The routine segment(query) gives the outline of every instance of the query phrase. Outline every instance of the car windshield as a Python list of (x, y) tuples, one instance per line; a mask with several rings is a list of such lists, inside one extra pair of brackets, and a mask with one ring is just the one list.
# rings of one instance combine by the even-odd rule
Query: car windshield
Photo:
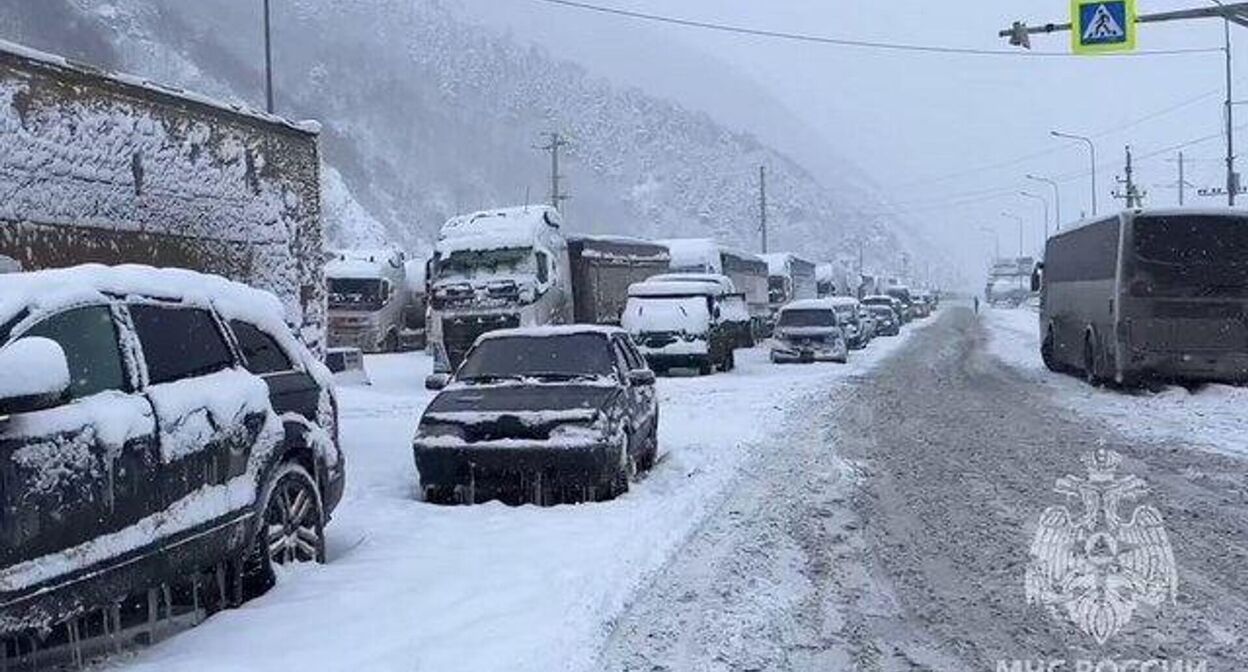
[(801, 328), (806, 327), (832, 327), (838, 324), (837, 316), (834, 311), (826, 309), (786, 309), (780, 312), (778, 323), (779, 327)]
[(477, 382), (512, 379), (537, 378), (559, 379), (596, 378), (613, 374), (613, 361), (608, 339), (602, 334), (583, 333), (551, 336), (515, 336), (486, 338), (474, 347), (456, 374), (456, 379), (463, 382)]
[(711, 316), (707, 297), (700, 295), (688, 296), (648, 297), (630, 297), (621, 318), (621, 326), (632, 334), (664, 332), (682, 332), (692, 334), (705, 333), (709, 328)]
[(1188, 215), (1138, 217), (1134, 224), (1134, 278), (1129, 288), (1133, 296), (1168, 298), (1248, 297), (1248, 218), (1241, 217)]
[(383, 290), (383, 280), (375, 278), (329, 278), (328, 283), (328, 305), (332, 308), (339, 308), (363, 310), (376, 310), (382, 306)]
[(447, 257), (437, 262), (435, 277), (439, 280), (470, 279), (499, 276), (533, 275), (537, 270), (534, 251), (530, 248), (510, 248), (497, 250), (462, 250), (453, 252)]
[(873, 315), (883, 317), (893, 317), (893, 312), (890, 307), (879, 305), (871, 305), (869, 308), (869, 312)]

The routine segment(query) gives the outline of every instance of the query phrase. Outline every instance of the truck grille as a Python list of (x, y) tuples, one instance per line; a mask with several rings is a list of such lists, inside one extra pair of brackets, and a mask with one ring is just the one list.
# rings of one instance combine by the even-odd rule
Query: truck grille
[(479, 336), (494, 330), (519, 327), (519, 315), (499, 314), (501, 315), (488, 315), (457, 317), (448, 317), (443, 319), (443, 339), (450, 366), (455, 370), (461, 364), (467, 352)]

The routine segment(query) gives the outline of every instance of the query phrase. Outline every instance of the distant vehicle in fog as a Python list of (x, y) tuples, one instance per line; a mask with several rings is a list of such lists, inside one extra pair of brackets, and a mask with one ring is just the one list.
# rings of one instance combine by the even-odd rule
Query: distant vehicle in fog
[(1052, 236), (1047, 242), (1044, 260), (1033, 276), (1033, 287), (1040, 292), (1041, 355), (1049, 369), (1081, 372), (1090, 382), (1113, 381), (1128, 385), (1151, 379), (1248, 383), (1248, 214), (1231, 210), (1168, 209), (1164, 210), (1133, 210), (1085, 222)]
[(831, 299), (816, 299), (793, 302), (779, 310), (773, 335), (770, 356), (772, 363), (791, 363), (825, 361), (845, 363), (848, 357), (848, 347), (836, 304)]
[(861, 306), (857, 299), (850, 297), (832, 297), (824, 300), (837, 312), (839, 322), (847, 345), (852, 351), (866, 347), (873, 335), (874, 323), (864, 324)]
[(328, 288), (329, 334), (329, 347), (356, 347), (365, 352), (394, 352), (400, 348), (409, 304), (409, 287), (407, 277), (407, 260), (404, 252), (395, 249), (343, 250), (333, 252), (325, 270)]
[(1031, 257), (1018, 257), (996, 260), (990, 272), (985, 291), (985, 298), (991, 306), (1018, 307), (1028, 300), (1032, 293), (1030, 289), (1030, 278), (1035, 266), (1035, 260)]
[(895, 299), (900, 306), (903, 323), (908, 323), (917, 317), (916, 313), (913, 307), (913, 300), (909, 287), (902, 285), (891, 285), (885, 289), (885, 295), (889, 296)]
[(817, 298), (818, 292), (814, 263), (791, 253), (775, 253), (762, 255), (769, 268), (769, 305), (773, 315), (783, 306), (792, 301)]
[(494, 331), (481, 337), (454, 376), (434, 373), (425, 386), (441, 390), (422, 415), (412, 448), (424, 498), (430, 502), (470, 504), (495, 499), (510, 503), (532, 502), (541, 505), (609, 499), (628, 491), (632, 477), (656, 463), (659, 414), (654, 375), (624, 330), (611, 327), (576, 325)]
[(864, 304), (864, 308), (872, 314), (876, 322), (877, 327), (876, 332), (878, 336), (897, 336), (900, 332), (900, 320), (895, 310), (889, 305), (873, 304)]
[(452, 370), (461, 363), (468, 350), (482, 334), (498, 329), (568, 323), (573, 322), (573, 293), (568, 248), (559, 212), (550, 206), (531, 205), (478, 212), (450, 219), (442, 227), (430, 265), (430, 322), (428, 329), (433, 346), (440, 349), (446, 362)]
[(711, 283), (691, 281), (664, 281), (634, 284), (629, 291), (629, 300), (622, 319), (622, 326), (631, 336), (654, 371), (663, 374), (673, 368), (694, 368), (702, 375), (709, 375), (717, 369), (727, 371), (735, 367), (734, 349), (736, 338), (731, 327), (725, 321), (724, 310), (720, 302), (723, 290)]
[(405, 264), (405, 278), (408, 296), (404, 311), (403, 323), (400, 335), (400, 347), (405, 350), (417, 350), (425, 348), (427, 344), (427, 319), (428, 303), (427, 280), (427, 259), (408, 259)]
[(878, 295), (867, 295), (860, 302), (865, 306), (870, 307), (881, 306), (889, 308), (894, 314), (898, 328), (907, 321), (906, 318), (905, 306), (899, 299), (893, 296), (876, 294)]

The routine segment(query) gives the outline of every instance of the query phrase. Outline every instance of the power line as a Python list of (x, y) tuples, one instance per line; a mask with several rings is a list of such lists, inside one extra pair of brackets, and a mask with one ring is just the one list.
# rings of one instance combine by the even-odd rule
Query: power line
[[(1055, 146), (1044, 150), (1041, 150), (999, 162), (959, 171), (945, 175), (902, 182), (897, 185), (901, 187), (912, 187), (949, 181), (985, 172), (993, 171), (1025, 163), (1029, 161), (1058, 153), (1067, 150), (1065, 146)], [(1091, 134), (1089, 137), (1099, 138), (1131, 129), (1158, 118), (1185, 108), (1220, 94), (1222, 90), (1211, 90), (1171, 105), (1129, 122)]]
[[(533, 0), (538, 2), (597, 13), (691, 28), (757, 37), (836, 46), (889, 51), (985, 56), (1000, 56), (1016, 58), (1053, 57), (1065, 58), (1078, 56), (1067, 52), (1046, 52), (959, 47), (850, 39), (754, 28), (660, 15), (591, 4), (574, 0)], [(1162, 55), (1198, 54), (1221, 52), (1221, 48), (1187, 48), (1189, 49), (1147, 50), (1104, 55), (1108, 57), (1132, 57)]]

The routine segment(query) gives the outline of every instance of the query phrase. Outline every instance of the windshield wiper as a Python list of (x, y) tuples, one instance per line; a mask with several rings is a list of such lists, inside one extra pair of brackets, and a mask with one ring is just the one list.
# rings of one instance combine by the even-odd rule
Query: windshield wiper
[(512, 374), (481, 374), (481, 375), (459, 378), (460, 382), (473, 383), (487, 383), (503, 381), (523, 381), (523, 376)]
[(599, 376), (594, 374), (584, 373), (550, 372), (539, 372), (527, 374), (529, 377), (541, 380), (567, 381), (578, 380), (596, 380)]

